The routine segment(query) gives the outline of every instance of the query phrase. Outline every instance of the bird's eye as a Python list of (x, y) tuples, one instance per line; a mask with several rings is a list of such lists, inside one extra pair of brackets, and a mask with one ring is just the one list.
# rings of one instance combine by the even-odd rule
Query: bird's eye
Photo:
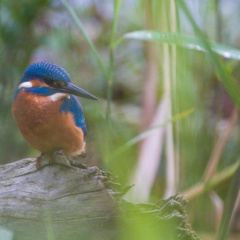
[(54, 82), (52, 79), (49, 79), (45, 78), (44, 81), (47, 85), (52, 86), (53, 86)]
[(64, 87), (65, 85), (65, 83), (63, 82), (57, 81), (50, 79), (44, 79), (44, 82), (48, 85), (52, 87), (58, 88), (59, 87)]
[(65, 85), (65, 83), (64, 82), (54, 81), (53, 84), (54, 87), (64, 87)]

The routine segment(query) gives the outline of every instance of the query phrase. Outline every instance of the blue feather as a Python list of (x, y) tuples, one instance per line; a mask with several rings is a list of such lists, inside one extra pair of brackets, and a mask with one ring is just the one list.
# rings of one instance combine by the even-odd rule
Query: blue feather
[(68, 73), (61, 67), (52, 63), (44, 62), (38, 62), (32, 64), (27, 68), (22, 76), (20, 83), (32, 80), (33, 79), (37, 78), (41, 81), (46, 78), (49, 79), (56, 81), (64, 82), (65, 83), (70, 82), (70, 77)]
[(84, 116), (82, 107), (80, 103), (76, 97), (72, 95), (70, 95), (70, 99), (68, 98), (66, 98), (61, 106), (60, 111), (59, 109), (60, 114), (62, 112), (70, 112), (74, 115), (73, 116), (76, 126), (80, 127), (83, 131), (86, 136), (87, 132), (87, 129)]
[(36, 94), (44, 96), (48, 96), (52, 95), (59, 92), (57, 91), (59, 90), (55, 89), (46, 87), (35, 87), (31, 88), (28, 88), (24, 90), (33, 94)]
[[(44, 96), (49, 96), (53, 94), (57, 93), (59, 92), (55, 89), (50, 88), (46, 87), (37, 87), (33, 88), (26, 88), (25, 91), (30, 92), (32, 94), (36, 94)], [(21, 89), (17, 89), (15, 92), (14, 96), (14, 100), (15, 100), (17, 96), (23, 88), (19, 88)]]
[(14, 99), (13, 97), (14, 101), (17, 97), (19, 93), (22, 89), (17, 89), (14, 94)]

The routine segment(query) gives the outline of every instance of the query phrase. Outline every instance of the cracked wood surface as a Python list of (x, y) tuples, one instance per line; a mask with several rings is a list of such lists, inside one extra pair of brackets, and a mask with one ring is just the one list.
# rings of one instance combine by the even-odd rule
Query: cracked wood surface
[(186, 222), (186, 200), (177, 195), (171, 197), (167, 199), (161, 199), (157, 204), (135, 204), (124, 201), (121, 197), (130, 187), (123, 189), (121, 185), (113, 182), (108, 173), (102, 171), (96, 167), (87, 167), (71, 159), (67, 159), (65, 156), (59, 155), (52, 166), (48, 164), (48, 159), (44, 158), (41, 164), (41, 168), (37, 170), (35, 159), (25, 159), (12, 163), (4, 165), (0, 165), (0, 229), (4, 228), (11, 231), (14, 235), (13, 240), (93, 240), (103, 240), (119, 239), (119, 237), (129, 237), (129, 239), (138, 239), (138, 236), (146, 236), (154, 234), (162, 239), (175, 240), (198, 240), (200, 239)]
[(44, 159), (40, 169), (36, 169), (35, 159), (25, 159), (12, 163), (0, 166), (0, 226), (6, 227), (14, 233), (15, 239), (20, 240), (64, 239), (112, 239), (114, 236), (115, 204), (111, 194), (111, 190), (106, 188), (107, 177), (104, 172), (95, 167), (82, 168), (69, 166), (66, 163), (64, 157), (58, 157), (56, 163), (52, 165), (48, 165), (48, 160)]

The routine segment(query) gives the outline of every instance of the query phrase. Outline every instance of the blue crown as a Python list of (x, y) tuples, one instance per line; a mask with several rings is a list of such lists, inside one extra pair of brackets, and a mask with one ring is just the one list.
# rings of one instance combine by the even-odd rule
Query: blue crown
[(53, 80), (55, 81), (59, 81), (66, 82), (64, 83), (70, 82), (70, 77), (68, 73), (61, 67), (52, 63), (46, 62), (38, 62), (30, 65), (25, 71), (22, 76), (20, 83), (28, 81), (32, 79), (37, 78), (42, 81), (45, 79)]

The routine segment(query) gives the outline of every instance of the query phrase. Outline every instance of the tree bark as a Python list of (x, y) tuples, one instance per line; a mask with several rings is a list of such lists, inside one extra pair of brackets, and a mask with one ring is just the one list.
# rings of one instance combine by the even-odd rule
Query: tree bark
[[(74, 240), (95, 239), (99, 240), (118, 239), (135, 239), (134, 226), (138, 224), (139, 218), (143, 218), (146, 223), (146, 228), (142, 227), (141, 229), (146, 235), (155, 226), (160, 235), (164, 234), (168, 237), (163, 239), (199, 239), (185, 222), (185, 209), (186, 201), (181, 198), (174, 196), (166, 200), (162, 200), (157, 204), (133, 204), (122, 200), (121, 196), (127, 190), (122, 190), (119, 184), (113, 183), (109, 174), (95, 167), (86, 167), (71, 160), (71, 167), (64, 156), (58, 156), (55, 161), (55, 164), (49, 165), (47, 159), (43, 159), (40, 169), (37, 169), (35, 159), (25, 159), (12, 163), (0, 166), (0, 237), (2, 227), (12, 232), (14, 237), (8, 239), (21, 240)], [(171, 237), (174, 232), (176, 237)], [(121, 236), (129, 236), (129, 238), (123, 237)]]
[(90, 239), (96, 239), (95, 233), (98, 232), (98, 239), (107, 239), (112, 236), (111, 230), (110, 226), (114, 224), (114, 202), (109, 190), (104, 182), (107, 178), (104, 172), (95, 167), (91, 167), (84, 169), (64, 165), (64, 159), (59, 158), (57, 162), (61, 164), (47, 165), (47, 159), (43, 160), (41, 169), (37, 169), (35, 159), (25, 159), (5, 165), (0, 166), (0, 226), (4, 226), (14, 233), (15, 239), (33, 240), (47, 239), (47, 236), (52, 236), (52, 239), (60, 240), (61, 239), (83, 239), (87, 237)]

